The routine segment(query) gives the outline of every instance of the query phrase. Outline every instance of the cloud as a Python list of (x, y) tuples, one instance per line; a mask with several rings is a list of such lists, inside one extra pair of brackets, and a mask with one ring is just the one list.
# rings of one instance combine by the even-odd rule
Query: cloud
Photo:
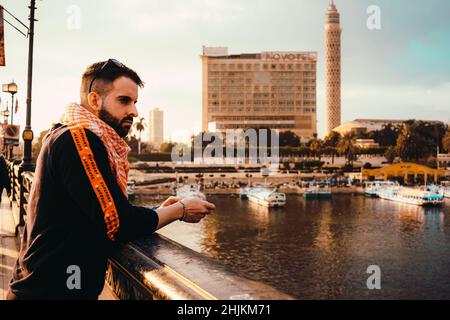
[(150, 1), (144, 2), (135, 0), (126, 2), (119, 0), (114, 2), (116, 9), (113, 14), (124, 17), (128, 16), (132, 14), (133, 18), (130, 22), (133, 29), (139, 32), (157, 31), (165, 32), (183, 27), (191, 28), (194, 24), (215, 23), (221, 23), (236, 19), (242, 16), (245, 10), (243, 5), (236, 1), (228, 0), (194, 0), (184, 1), (168, 0)]

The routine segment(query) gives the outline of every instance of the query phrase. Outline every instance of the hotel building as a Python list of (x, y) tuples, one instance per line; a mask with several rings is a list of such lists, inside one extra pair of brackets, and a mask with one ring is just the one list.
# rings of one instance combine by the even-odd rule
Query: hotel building
[(227, 47), (203, 47), (203, 52), (201, 56), (203, 73), (202, 110), (202, 130), (207, 131), (223, 132), (227, 129), (269, 128), (281, 131), (293, 131), (304, 141), (310, 140), (317, 131), (316, 121), (316, 78), (317, 52), (267, 52), (229, 55)]

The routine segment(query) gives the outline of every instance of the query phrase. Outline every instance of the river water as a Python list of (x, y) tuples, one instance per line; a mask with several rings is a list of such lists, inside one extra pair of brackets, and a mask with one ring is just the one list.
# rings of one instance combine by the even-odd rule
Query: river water
[[(448, 198), (441, 208), (425, 208), (378, 199), (366, 198), (360, 195), (335, 195), (329, 200), (306, 200), (296, 195), (288, 195), (286, 208), (268, 209), (240, 199), (226, 196), (209, 196), (208, 200), (216, 204), (217, 210), (197, 224), (175, 222), (158, 231), (163, 235), (226, 265), (232, 270), (245, 277), (268, 284), (299, 299), (425, 299), (450, 298), (450, 202)], [(381, 289), (368, 290), (367, 281), (371, 275), (366, 270), (372, 265), (379, 266), (381, 273)], [(152, 197), (148, 195), (139, 195), (134, 202), (140, 205), (151, 205)]]

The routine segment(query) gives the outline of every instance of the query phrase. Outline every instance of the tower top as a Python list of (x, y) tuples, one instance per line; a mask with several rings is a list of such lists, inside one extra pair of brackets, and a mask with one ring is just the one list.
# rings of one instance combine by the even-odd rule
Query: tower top
[(331, 2), (328, 7), (327, 9), (326, 18), (326, 23), (329, 24), (339, 24), (340, 22), (340, 15), (335, 5), (333, 0), (331, 0)]

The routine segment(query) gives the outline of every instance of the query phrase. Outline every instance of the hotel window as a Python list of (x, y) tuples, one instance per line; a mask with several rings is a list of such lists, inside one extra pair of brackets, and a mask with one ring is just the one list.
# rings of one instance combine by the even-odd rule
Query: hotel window
[(247, 70), (251, 70), (251, 64), (246, 64), (246, 68)]
[(254, 70), (260, 70), (260, 65), (258, 64), (254, 64)]
[(292, 64), (288, 64), (288, 66), (287, 66), (289, 70), (292, 70), (293, 69), (293, 65)]
[(220, 67), (222, 70), (226, 70), (227, 69), (227, 65), (225, 64), (221, 64)]
[(242, 64), (238, 64), (237, 67), (237, 69), (242, 70), (243, 69), (243, 65)]
[(263, 69), (266, 70), (268, 69), (268, 64), (263, 64)]
[(279, 67), (279, 69), (284, 70), (285, 69), (285, 65), (284, 64), (280, 64)]
[(234, 64), (230, 64), (229, 67), (229, 69), (235, 69), (235, 65)]
[(302, 64), (296, 64), (296, 68), (297, 70), (301, 70), (302, 68)]
[(276, 64), (271, 64), (271, 69), (274, 70), (276, 69)]

